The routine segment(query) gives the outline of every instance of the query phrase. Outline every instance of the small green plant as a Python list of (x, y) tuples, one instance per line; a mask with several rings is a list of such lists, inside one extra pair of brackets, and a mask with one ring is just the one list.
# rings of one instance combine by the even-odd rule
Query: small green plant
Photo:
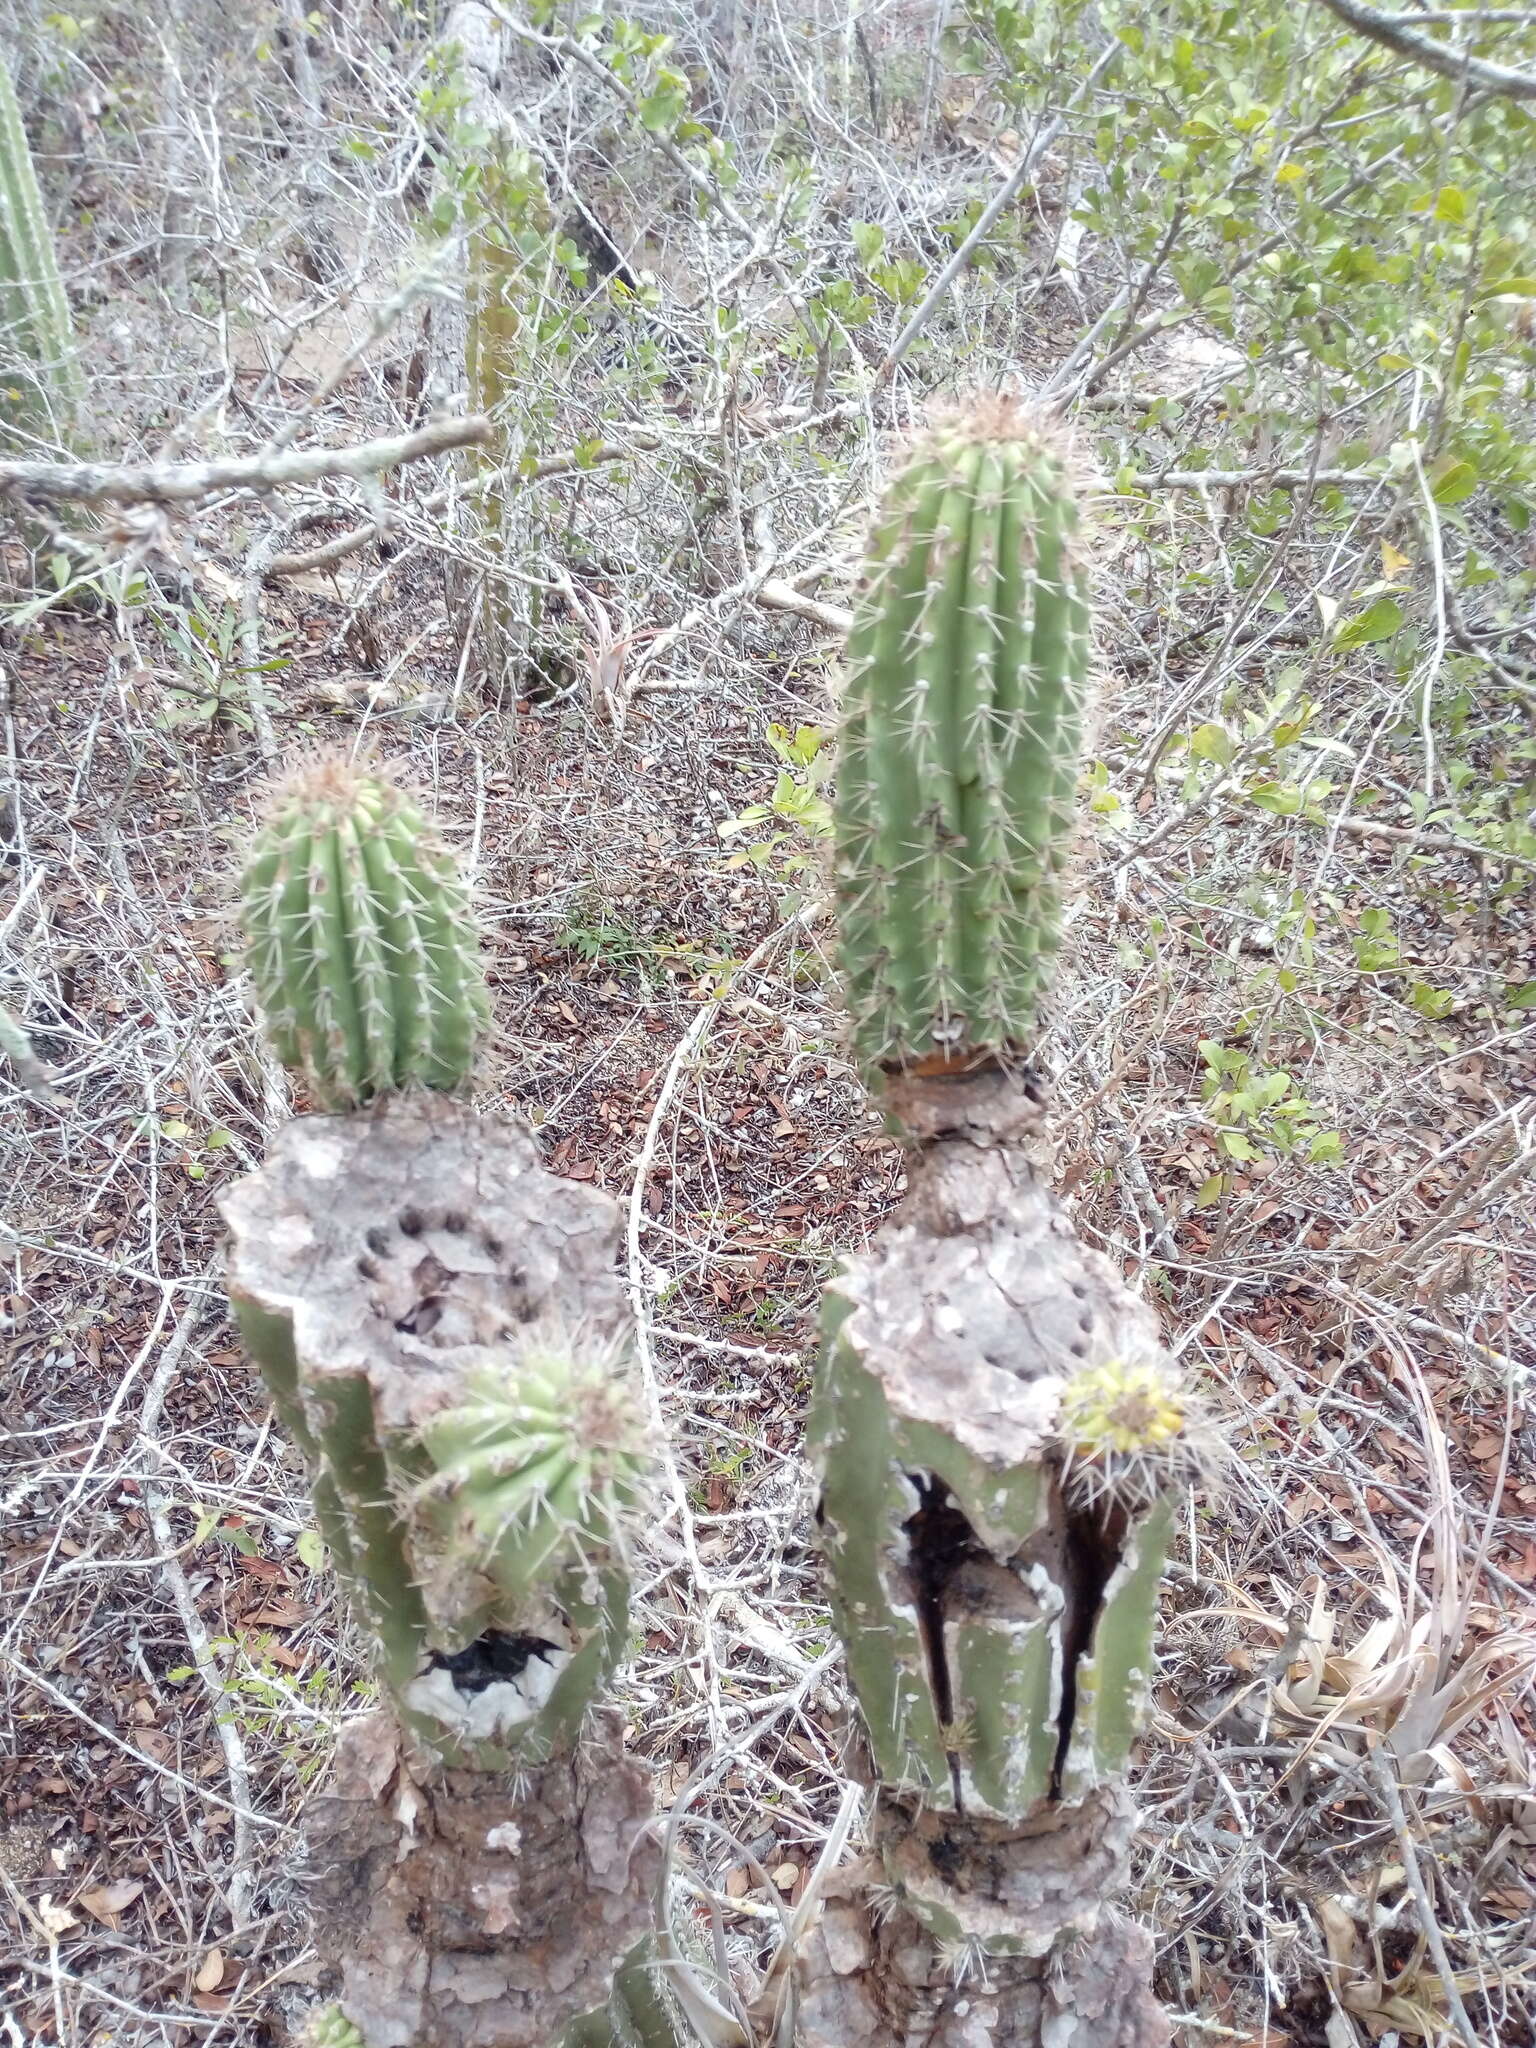
[(802, 725), (794, 729), (775, 723), (766, 728), (768, 743), (783, 765), (768, 802), (749, 805), (742, 813), (719, 824), (721, 839), (740, 838), (765, 826), (779, 826), (730, 855), (725, 864), (728, 869), (754, 868), (787, 880), (819, 865), (820, 850), (833, 836), (832, 810), (822, 791), (833, 771), (827, 733), (820, 727)]
[[(343, 1718), (372, 1703), (375, 1690), (366, 1682), (344, 1676), (325, 1663), (314, 1662), (298, 1672), (285, 1666), (294, 1658), (269, 1632), (239, 1637), (224, 1634), (210, 1638), (209, 1648), (218, 1661), (220, 1681), (226, 1704), (220, 1718), (236, 1728), (247, 1743), (267, 1750), (289, 1768), (301, 1787), (308, 1787), (330, 1763), (336, 1729)], [(179, 1665), (165, 1673), (169, 1684), (184, 1685), (198, 1675), (193, 1665)]]
[(1224, 1158), (1239, 1165), (1295, 1157), (1314, 1167), (1343, 1164), (1343, 1140), (1338, 1130), (1324, 1127), (1317, 1106), (1299, 1092), (1289, 1072), (1256, 1068), (1247, 1052), (1207, 1039), (1199, 1043), (1206, 1070), (1201, 1095)]
[(155, 719), (162, 730), (199, 729), (210, 732), (223, 723), (251, 733), (255, 728), (249, 705), (250, 678), (281, 672), (290, 665), (282, 655), (254, 663), (245, 661), (241, 646), (241, 621), (237, 610), (228, 604), (215, 611), (195, 594), (184, 610), (159, 616), (155, 627), (180, 672), (165, 682), (171, 699)]
[(1358, 931), (1353, 938), (1356, 963), (1362, 973), (1384, 972), (1397, 966), (1401, 957), (1399, 944), (1394, 931), (1390, 911), (1376, 905), (1361, 912)]
[(706, 946), (689, 937), (663, 931), (645, 932), (600, 901), (589, 897), (585, 906), (574, 907), (565, 925), (555, 935), (553, 944), (610, 973), (634, 973), (647, 989), (663, 989), (671, 980), (717, 974), (733, 965), (728, 947)]

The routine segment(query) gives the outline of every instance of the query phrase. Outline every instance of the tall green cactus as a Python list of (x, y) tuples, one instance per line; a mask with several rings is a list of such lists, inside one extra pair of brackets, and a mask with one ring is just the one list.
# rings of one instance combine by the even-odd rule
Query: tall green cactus
[(338, 1112), (411, 1084), (450, 1090), (466, 1082), (488, 1014), (487, 996), (466, 892), (448, 852), (432, 834), (416, 804), (392, 780), (326, 759), (297, 773), (281, 789), (250, 850), (240, 885), (248, 964), (274, 1049), (283, 1063), (300, 1074), (318, 1106)]
[(0, 414), (49, 416), (60, 439), (71, 439), (83, 397), (83, 382), (76, 357), (69, 310), (11, 76), (4, 55), (0, 53)]
[(1134, 1821), (1123, 1777), (1150, 1686), (1157, 1591), (1171, 1523), (1170, 1491), (1189, 1461), (1186, 1397), (1153, 1318), (1107, 1261), (1081, 1244), (1034, 1167), (1043, 1115), (1029, 1052), (1058, 936), (1090, 669), (1090, 624), (1077, 495), (1058, 431), (1009, 400), (982, 399), (922, 439), (886, 494), (849, 640), (850, 677), (835, 810), (837, 904), (854, 1050), (906, 1138), (908, 1193), (897, 1213), (830, 1283), (808, 1445), (817, 1470), (827, 1583), (877, 1793), (870, 1833), (893, 1918), (869, 1956), (875, 2003), (903, 2039), (951, 2039), (945, 2026), (903, 2031), (943, 1963), (982, 1969), (1019, 2042), (1069, 2037), (1084, 2015), (1093, 2039), (1137, 2044), (1167, 2038), (1147, 1993), (1144, 1947), (1105, 1924), (1104, 1902), (1122, 1880)]
[(856, 1051), (867, 1072), (1005, 1054), (1026, 1044), (1058, 941), (1062, 874), (1072, 838), (1075, 787), (1091, 661), (1087, 580), (1079, 549), (1079, 502), (1059, 430), (1008, 399), (984, 400), (939, 425), (915, 447), (885, 496), (849, 638), (845, 726), (839, 753), (836, 858), (843, 977)]

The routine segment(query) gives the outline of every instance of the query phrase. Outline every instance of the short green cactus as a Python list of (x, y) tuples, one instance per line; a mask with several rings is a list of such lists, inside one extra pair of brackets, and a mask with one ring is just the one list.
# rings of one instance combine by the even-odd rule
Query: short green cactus
[(472, 1380), (467, 1400), (425, 1427), (424, 1443), (434, 1471), (427, 1495), (451, 1503), (456, 1549), (514, 1599), (561, 1557), (579, 1568), (613, 1545), (616, 1533), (634, 1516), (649, 1465), (631, 1388), (623, 1369), (628, 1344), (564, 1337), (554, 1342), (532, 1340), (522, 1352), (515, 1378), (490, 1369)]
[(409, 796), (387, 777), (357, 769), (343, 760), (322, 760), (284, 783), (250, 851), (241, 881), (242, 919), (248, 939), (247, 962), (274, 1050), (324, 1110), (343, 1111), (412, 1084), (451, 1091), (467, 1081), (488, 1013), (486, 989), (466, 890), (453, 861)]
[(305, 2048), (367, 2048), (361, 2030), (345, 2016), (340, 2007), (333, 2004), (313, 2013), (307, 2022), (302, 2039)]
[(945, 421), (918, 443), (890, 486), (881, 510), (848, 644), (849, 672), (836, 804), (836, 878), (843, 978), (856, 1051), (866, 1071), (952, 1065), (1026, 1048), (1059, 939), (1061, 882), (1073, 834), (1075, 788), (1090, 675), (1090, 617), (1077, 491), (1059, 430), (1008, 399), (987, 399)]
[(0, 55), (0, 416), (50, 412), (60, 437), (68, 439), (84, 392), (75, 352), (69, 310), (13, 84), (4, 58)]

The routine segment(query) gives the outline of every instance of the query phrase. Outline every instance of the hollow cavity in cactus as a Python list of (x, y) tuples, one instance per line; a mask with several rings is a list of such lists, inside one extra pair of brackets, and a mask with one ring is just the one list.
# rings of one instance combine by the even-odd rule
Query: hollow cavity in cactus
[(1011, 401), (992, 398), (952, 416), (919, 441), (885, 493), (849, 638), (845, 725), (839, 757), (835, 858), (843, 976), (856, 1050), (866, 1069), (947, 1067), (1026, 1048), (1059, 939), (1062, 876), (1073, 835), (1075, 789), (1090, 674), (1090, 613), (1077, 490), (1060, 430)]
[(391, 780), (337, 759), (308, 766), (281, 786), (249, 853), (241, 881), (241, 915), (248, 941), (247, 962), (273, 1048), (323, 1110), (342, 1111), (413, 1084), (449, 1091), (467, 1082), (489, 1008), (468, 895), (451, 855), (432, 832), (417, 804)]
[(14, 88), (6, 62), (0, 56), (0, 414), (50, 413), (67, 434), (84, 393), (75, 353), (69, 309), (56, 262), (53, 237), (43, 205)]

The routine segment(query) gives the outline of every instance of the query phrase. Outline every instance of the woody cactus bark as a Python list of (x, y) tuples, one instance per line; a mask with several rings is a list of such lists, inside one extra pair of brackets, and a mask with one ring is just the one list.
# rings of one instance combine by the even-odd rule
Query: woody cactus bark
[(317, 1521), (369, 1645), (387, 1711), (349, 1728), (307, 1823), (317, 1944), (339, 1986), (331, 2030), (354, 2027), (364, 2048), (671, 2047), (670, 2009), (646, 1961), (657, 1866), (648, 1775), (625, 1756), (620, 1725), (602, 1697), (628, 1636), (628, 1534), (644, 1510), (650, 1457), (626, 1369), (629, 1312), (616, 1272), (621, 1223), (609, 1197), (545, 1173), (529, 1136), (423, 1083), (461, 1084), (484, 1002), (464, 889), (418, 813), (390, 782), (329, 763), (281, 789), (246, 866), (244, 896), (253, 970), (275, 1045), (321, 1101), (368, 1107), (296, 1120), (280, 1133), (265, 1165), (226, 1194), (229, 1290), (246, 1344), (309, 1471)]
[(839, 764), (838, 891), (853, 1043), (908, 1149), (908, 1196), (893, 1219), (829, 1286), (811, 1432), (830, 1596), (859, 1713), (861, 1770), (875, 1790), (868, 1862), (832, 1901), (801, 1968), (800, 2048), (1153, 2048), (1168, 2032), (1151, 1994), (1146, 1937), (1114, 1912), (1134, 1823), (1123, 1777), (1145, 1702), (1171, 1488), (1187, 1455), (1184, 1396), (1151, 1317), (1104, 1259), (1082, 1246), (1042, 1178), (1044, 1103), (1029, 1056), (1047, 965), (1055, 951), (1090, 653), (1078, 506), (1056, 431), (1005, 402), (989, 401), (926, 438), (890, 487), (851, 635), (847, 750)]

